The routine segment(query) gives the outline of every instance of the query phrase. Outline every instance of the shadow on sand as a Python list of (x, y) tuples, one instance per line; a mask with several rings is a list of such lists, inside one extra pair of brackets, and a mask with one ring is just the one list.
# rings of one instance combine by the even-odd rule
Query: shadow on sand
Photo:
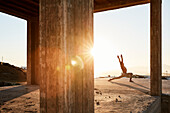
[(150, 88), (144, 86), (134, 82), (132, 82), (132, 83), (144, 88), (149, 90)]
[[(143, 88), (136, 87), (134, 86), (121, 83), (111, 81), (112, 84), (116, 84), (122, 86), (123, 86), (134, 89), (146, 94), (149, 94), (149, 88), (146, 87), (141, 85), (134, 82), (130, 82), (141, 87)], [(144, 88), (146, 89), (143, 89)]]
[(0, 91), (0, 106), (5, 104), (3, 103), (6, 102), (18, 97), (19, 97), (26, 94), (36, 90), (39, 89), (39, 86), (35, 85), (27, 86), (28, 85), (24, 85), (22, 86), (18, 86), (11, 88), (3, 90)]

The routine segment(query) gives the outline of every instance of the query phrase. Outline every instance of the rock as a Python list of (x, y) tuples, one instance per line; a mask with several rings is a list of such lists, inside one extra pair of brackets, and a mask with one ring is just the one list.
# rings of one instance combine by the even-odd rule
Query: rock
[(7, 111), (7, 112), (13, 110), (10, 108), (2, 108), (2, 110)]
[(96, 88), (94, 88), (94, 90), (99, 90)]
[(14, 103), (16, 101), (12, 101), (9, 103)]
[(96, 91), (96, 94), (100, 94), (100, 92)]
[(95, 103), (97, 104), (95, 105), (100, 105), (99, 101)]
[(31, 97), (26, 97), (26, 99), (31, 99)]
[(118, 99), (116, 98), (115, 102), (118, 102)]

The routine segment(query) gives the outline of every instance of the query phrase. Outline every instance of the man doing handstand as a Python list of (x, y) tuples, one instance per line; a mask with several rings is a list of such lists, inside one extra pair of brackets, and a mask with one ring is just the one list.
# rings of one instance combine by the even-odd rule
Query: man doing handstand
[(130, 77), (130, 78), (129, 82), (133, 82), (132, 79), (133, 73), (127, 73), (127, 71), (126, 66), (125, 68), (123, 61), (123, 57), (121, 53), (121, 61), (118, 55), (117, 57), (119, 61), (120, 65), (121, 68), (123, 73), (122, 72), (121, 76), (112, 78), (107, 81), (110, 81), (115, 79), (119, 79), (123, 77)]

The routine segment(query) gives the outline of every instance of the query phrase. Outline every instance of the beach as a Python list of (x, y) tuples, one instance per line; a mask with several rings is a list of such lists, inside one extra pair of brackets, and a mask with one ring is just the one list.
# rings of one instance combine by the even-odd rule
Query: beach
[[(146, 111), (152, 104), (154, 102), (159, 98), (157, 97), (151, 96), (149, 95), (150, 87), (150, 79), (146, 79), (136, 78), (133, 79), (134, 82), (129, 82), (129, 78), (124, 78), (116, 80), (109, 82), (108, 81), (109, 78), (96, 78), (94, 81), (94, 106), (95, 113), (140, 113)], [(39, 107), (40, 103), (39, 94), (39, 86), (35, 85), (20, 85), (16, 86), (12, 86), (0, 87), (0, 112), (3, 113), (22, 113), (26, 112), (31, 113), (39, 113)], [(170, 96), (170, 80), (162, 80), (163, 86), (162, 84), (164, 94), (169, 94)]]

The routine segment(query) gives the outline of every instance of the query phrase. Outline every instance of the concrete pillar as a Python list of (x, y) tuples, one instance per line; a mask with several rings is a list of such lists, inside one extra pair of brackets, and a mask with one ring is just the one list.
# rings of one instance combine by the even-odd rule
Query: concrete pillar
[(27, 21), (27, 84), (30, 85), (31, 85), (31, 22), (29, 21)]
[(39, 72), (39, 22), (38, 17), (36, 17), (29, 19), (27, 22), (27, 35), (28, 33), (27, 38), (27, 84), (29, 85), (34, 84), (38, 85), (40, 80), (38, 79), (40, 79)]
[(93, 62), (93, 58), (90, 52), (93, 46), (93, 0), (40, 0), (40, 73), (41, 77), (40, 90), (40, 107), (41, 113), (94, 113), (94, 83)]
[(151, 65), (150, 70), (151, 86), (151, 95), (156, 96), (161, 96), (162, 92), (162, 78), (161, 80), (162, 72), (162, 43), (161, 28), (162, 24), (161, 23), (161, 10), (162, 0), (150, 0), (150, 12), (151, 20), (150, 25), (151, 23), (150, 32), (150, 61)]

